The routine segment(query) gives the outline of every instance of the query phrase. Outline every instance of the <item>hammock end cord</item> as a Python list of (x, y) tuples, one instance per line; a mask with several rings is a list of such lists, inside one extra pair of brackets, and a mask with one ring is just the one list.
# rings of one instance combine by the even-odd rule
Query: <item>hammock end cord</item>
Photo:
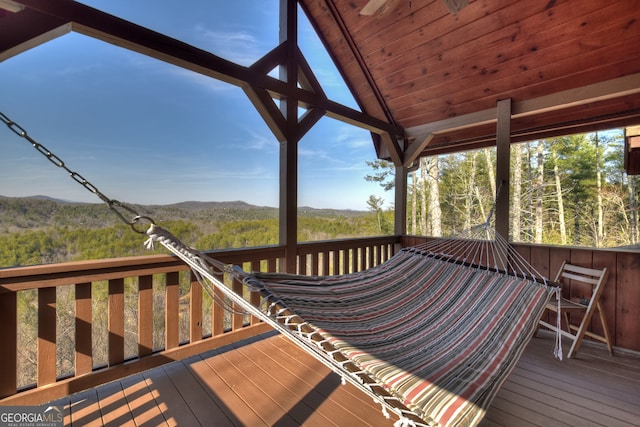
[(169, 231), (163, 228), (147, 217), (136, 217), (132, 224), (136, 224), (139, 219), (149, 220), (149, 225), (146, 231), (139, 231), (139, 229), (134, 227), (134, 230), (149, 237), (144, 243), (145, 248), (150, 250), (155, 248), (155, 242), (160, 243), (172, 252), (177, 255), (178, 253), (196, 263), (206, 270), (210, 270), (211, 266), (220, 270), (220, 272), (230, 273), (234, 275), (244, 277), (245, 273), (238, 267), (224, 264), (186, 245), (178, 238)]
[(556, 331), (554, 351), (554, 356), (561, 361), (563, 360), (562, 338), (561, 329), (562, 318), (561, 315), (561, 302), (562, 296), (560, 287), (557, 287), (554, 292), (557, 301), (556, 324)]

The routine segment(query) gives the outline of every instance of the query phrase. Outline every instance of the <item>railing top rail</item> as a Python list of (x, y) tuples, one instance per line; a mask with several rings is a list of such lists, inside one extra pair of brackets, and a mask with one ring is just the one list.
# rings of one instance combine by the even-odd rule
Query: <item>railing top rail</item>
[[(138, 276), (180, 271), (189, 268), (173, 255), (162, 254), (150, 255), (49, 264), (4, 268), (0, 268), (0, 293), (65, 285), (117, 278), (128, 276)], [(283, 245), (266, 246), (209, 251), (208, 254), (224, 263), (233, 264), (282, 258), (286, 255)], [(299, 254), (303, 255), (315, 252), (357, 248), (366, 246), (399, 243), (400, 236), (382, 236), (378, 237), (300, 243), (298, 247)]]

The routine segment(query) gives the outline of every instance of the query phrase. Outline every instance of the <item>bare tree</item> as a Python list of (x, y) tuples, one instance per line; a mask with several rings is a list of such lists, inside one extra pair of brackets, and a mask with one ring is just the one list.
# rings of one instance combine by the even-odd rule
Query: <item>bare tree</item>
[(412, 180), (411, 185), (411, 210), (410, 214), (411, 218), (410, 225), (410, 229), (412, 234), (416, 234), (417, 226), (417, 200), (418, 196), (417, 185), (417, 174), (414, 170), (414, 172), (410, 173), (411, 179)]
[(429, 185), (429, 209), (430, 213), (429, 217), (430, 221), (431, 234), (437, 237), (442, 236), (442, 214), (440, 204), (439, 173), (439, 166), (438, 157), (429, 157), (427, 161)]
[(604, 240), (604, 214), (602, 192), (601, 161), (601, 152), (599, 142), (598, 132), (596, 132), (594, 141), (595, 145), (595, 158), (597, 201), (597, 219), (596, 242), (596, 247), (601, 247)]
[(494, 202), (495, 200), (497, 191), (496, 186), (496, 181), (494, 169), (495, 169), (493, 160), (491, 154), (491, 149), (485, 148), (483, 151), (485, 158), (487, 166), (487, 171), (489, 184), (491, 188)]
[(420, 158), (420, 172), (421, 170), (420, 185), (421, 202), (420, 211), (421, 212), (420, 219), (420, 229), (421, 235), (427, 235), (427, 174), (426, 170), (427, 166), (426, 158)]
[(537, 170), (535, 183), (536, 195), (535, 201), (534, 232), (534, 242), (540, 244), (543, 242), (543, 205), (544, 183), (544, 145), (543, 140), (538, 140), (537, 147)]
[(638, 222), (638, 216), (636, 194), (636, 177), (632, 176), (627, 176), (627, 184), (629, 195), (629, 202), (631, 215), (630, 224), (631, 244), (635, 245), (639, 243)]
[(513, 148), (512, 154), (513, 158), (513, 184), (511, 204), (511, 237), (513, 241), (520, 241), (521, 231), (521, 214), (522, 208), (521, 204), (522, 200), (522, 144), (516, 144)]
[[(473, 201), (476, 188), (477, 190), (476, 181), (477, 155), (477, 151), (469, 152), (471, 165), (468, 171), (468, 176), (466, 182), (467, 183), (465, 191), (465, 202), (464, 229), (467, 230), (471, 228), (472, 219), (471, 221), (473, 206)], [(481, 200), (480, 203), (481, 206)]]
[(557, 155), (556, 151), (552, 149), (551, 152), (553, 163), (553, 168), (555, 184), (556, 196), (558, 208), (558, 214), (559, 226), (562, 246), (567, 244), (567, 236), (565, 220), (565, 216), (563, 195), (561, 179), (558, 163)]

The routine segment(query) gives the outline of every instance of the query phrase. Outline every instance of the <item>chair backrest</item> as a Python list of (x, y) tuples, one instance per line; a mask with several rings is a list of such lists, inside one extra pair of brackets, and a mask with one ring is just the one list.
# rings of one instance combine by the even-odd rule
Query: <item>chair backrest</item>
[(591, 285), (591, 301), (597, 301), (602, 293), (603, 285), (606, 281), (608, 271), (606, 267), (602, 269), (598, 269), (588, 268), (570, 264), (565, 261), (556, 275), (555, 282), (563, 284), (568, 280), (575, 281), (586, 284)]

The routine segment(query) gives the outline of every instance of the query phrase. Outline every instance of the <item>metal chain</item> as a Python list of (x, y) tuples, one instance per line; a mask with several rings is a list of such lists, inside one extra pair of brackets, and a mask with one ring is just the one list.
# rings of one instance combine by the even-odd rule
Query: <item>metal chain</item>
[[(24, 128), (10, 119), (0, 111), (0, 118), (7, 126), (11, 130), (17, 135), (25, 139), (40, 153), (56, 166), (63, 169), (69, 173), (70, 177), (89, 191), (97, 196), (108, 205), (111, 210), (126, 224), (130, 226), (134, 231), (144, 235), (146, 231), (141, 228), (137, 228), (141, 223), (146, 222), (154, 224), (155, 222), (148, 216), (139, 215), (136, 210), (129, 206), (118, 201), (108, 197), (98, 190), (98, 188), (78, 173), (68, 168), (62, 159), (50, 151), (44, 146), (33, 139)], [(124, 211), (134, 215), (134, 219), (128, 220), (124, 215)]]

